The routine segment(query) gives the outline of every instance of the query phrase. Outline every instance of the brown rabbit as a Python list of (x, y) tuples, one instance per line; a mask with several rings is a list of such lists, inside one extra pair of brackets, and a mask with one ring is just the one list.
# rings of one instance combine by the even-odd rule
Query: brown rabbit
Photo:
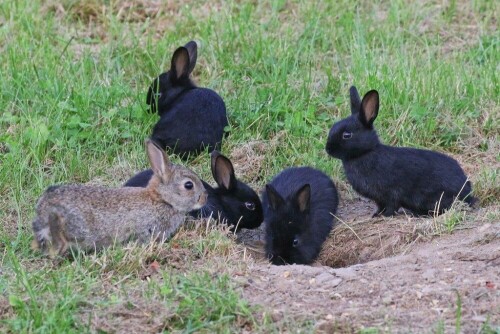
[(65, 254), (69, 247), (76, 247), (83, 250), (98, 250), (117, 242), (121, 243), (131, 240), (137, 240), (143, 243), (152, 240), (162, 242), (170, 237), (184, 221), (187, 212), (201, 208), (206, 202), (207, 196), (205, 188), (196, 174), (185, 167), (170, 163), (164, 151), (154, 144), (151, 140), (146, 140), (146, 147), (151, 166), (154, 173), (146, 188), (135, 188), (129, 187), (113, 188), (79, 185), (62, 185), (49, 187), (38, 201), (36, 211), (37, 215), (33, 222), (34, 235), (33, 248), (40, 249), (51, 256)]

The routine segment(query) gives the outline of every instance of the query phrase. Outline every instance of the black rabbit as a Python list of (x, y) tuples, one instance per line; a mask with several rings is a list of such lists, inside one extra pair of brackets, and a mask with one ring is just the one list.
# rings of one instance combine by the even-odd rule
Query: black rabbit
[(336, 220), (334, 216), (338, 206), (338, 196), (336, 188), (331, 179), (321, 171), (308, 167), (294, 167), (286, 169), (279, 174), (267, 185), (262, 197), (262, 203), (264, 211), (266, 250), (267, 257), (274, 265), (289, 264), (308, 264), (315, 260), (319, 253), (322, 245), (329, 234)]
[[(208, 195), (207, 203), (201, 209), (192, 211), (189, 214), (194, 217), (202, 217), (206, 218), (211, 216), (216, 219), (229, 225), (232, 230), (241, 228), (252, 229), (259, 227), (263, 220), (263, 212), (261, 202), (254, 190), (247, 185), (236, 178), (233, 167), (230, 160), (215, 150), (211, 154), (211, 170), (218, 187), (214, 188), (202, 180)], [(145, 187), (153, 174), (152, 170), (148, 169), (138, 173), (125, 183), (125, 186), (134, 187)]]
[(185, 159), (190, 155), (197, 154), (206, 148), (210, 151), (218, 148), (224, 135), (224, 129), (228, 124), (225, 103), (217, 93), (210, 89), (197, 87), (189, 77), (196, 63), (197, 57), (197, 45), (195, 41), (191, 41), (183, 47), (179, 47), (174, 53), (172, 57), (170, 70), (162, 74), (154, 80), (147, 93), (147, 102), (150, 106), (150, 112), (158, 112), (160, 119), (154, 127), (151, 138), (163, 148), (169, 148)]
[(392, 216), (401, 207), (411, 210), (415, 215), (426, 215), (434, 212), (441, 213), (450, 207), (456, 198), (464, 201), (471, 205), (476, 200), (471, 194), (471, 185), (457, 161), (443, 154), (432, 151), (412, 148), (390, 147), (381, 143), (373, 126), (379, 110), (379, 96), (377, 91), (372, 90), (364, 95), (362, 102), (356, 89), (353, 85), (350, 89), (351, 110), (352, 115), (334, 124), (330, 130), (326, 146), (327, 153), (336, 158), (341, 159), (347, 179), (356, 191), (362, 195), (375, 201), (378, 207), (374, 215)]

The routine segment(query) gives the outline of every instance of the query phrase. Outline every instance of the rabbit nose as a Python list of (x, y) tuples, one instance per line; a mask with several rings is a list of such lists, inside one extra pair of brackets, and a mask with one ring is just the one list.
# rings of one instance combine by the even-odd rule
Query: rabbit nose
[(206, 204), (208, 196), (206, 191), (204, 191), (200, 196), (199, 201), (198, 199), (198, 204), (200, 204), (202, 206)]

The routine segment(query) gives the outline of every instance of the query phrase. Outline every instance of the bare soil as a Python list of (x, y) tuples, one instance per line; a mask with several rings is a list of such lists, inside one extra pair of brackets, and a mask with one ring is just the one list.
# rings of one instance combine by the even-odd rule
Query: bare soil
[(314, 320), (316, 332), (352, 332), (364, 327), (373, 327), (393, 333), (406, 332), (434, 332), (441, 329), (445, 332), (453, 332), (459, 325), (462, 333), (478, 332), (485, 322), (494, 326), (500, 326), (500, 222), (483, 223), (483, 211), (490, 213), (498, 212), (498, 208), (476, 209), (470, 215), (474, 222), (473, 226), (463, 225), (452, 234), (432, 235), (434, 219), (410, 217), (402, 214), (393, 218), (370, 218), (374, 208), (370, 202), (359, 198), (341, 204), (339, 211), (340, 223), (325, 243), (323, 251), (318, 260), (313, 266), (296, 265), (272, 266), (263, 259), (262, 242), (262, 231), (242, 233), (238, 240), (248, 245), (256, 259), (255, 263), (249, 265), (247, 271), (235, 278), (241, 285), (243, 295), (251, 304), (265, 306), (274, 321), (281, 322), (291, 318), (295, 319)]
[[(479, 333), (486, 322), (494, 328), (500, 327), (500, 207), (496, 205), (472, 210), (464, 214), (466, 219), (451, 233), (437, 229), (438, 218), (419, 218), (408, 216), (403, 213), (391, 218), (372, 218), (373, 203), (356, 195), (349, 197), (349, 191), (344, 189), (347, 196), (341, 202), (338, 214), (339, 223), (328, 238), (316, 263), (310, 266), (299, 265), (273, 266), (266, 261), (263, 250), (264, 240), (263, 229), (244, 230), (235, 236), (237, 243), (219, 233), (220, 239), (210, 237), (211, 243), (197, 249), (194, 245), (205, 242), (212, 227), (196, 220), (180, 230), (167, 246), (138, 254), (130, 251), (129, 258), (107, 268), (109, 278), (124, 272), (130, 273), (122, 279), (136, 282), (127, 287), (127, 303), (101, 305), (102, 294), (113, 292), (118, 295), (121, 286), (103, 278), (103, 287), (81, 308), (80, 323), (89, 324), (93, 330), (120, 333), (161, 332), (175, 316), (172, 310), (160, 301), (145, 299), (142, 294), (148, 280), (162, 280), (159, 270), (175, 271), (180, 273), (196, 270), (208, 271), (214, 275), (226, 274), (231, 277), (244, 299), (259, 310), (257, 318), (264, 314), (284, 332), (294, 332), (300, 329), (295, 326), (313, 326), (316, 333), (354, 333), (363, 328), (376, 327), (380, 332), (401, 333), (455, 332), (459, 325), (461, 333)], [(4, 296), (0, 301), (0, 313), (5, 317), (15, 316), (10, 303)], [(249, 323), (241, 326), (241, 332), (254, 332)], [(107, 262), (102, 256), (96, 255), (100, 262)], [(47, 263), (29, 264), (32, 268)]]

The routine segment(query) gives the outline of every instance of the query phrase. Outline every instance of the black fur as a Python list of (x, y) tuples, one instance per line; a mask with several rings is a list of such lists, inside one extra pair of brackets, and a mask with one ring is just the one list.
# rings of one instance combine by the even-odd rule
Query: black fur
[(321, 171), (308, 167), (295, 167), (284, 170), (279, 174), (267, 185), (262, 197), (262, 203), (264, 212), (266, 247), (266, 255), (274, 265), (289, 264), (308, 264), (314, 261), (320, 252), (323, 243), (329, 234), (336, 220), (332, 215), (336, 213), (338, 205), (338, 196), (336, 188), (331, 179)]
[(123, 185), (126, 187), (146, 187), (149, 182), (149, 181), (153, 175), (153, 170), (151, 169), (146, 169), (136, 174), (131, 178)]
[(356, 88), (352, 86), (350, 90), (351, 106), (351, 115), (333, 125), (329, 133), (326, 148), (328, 154), (342, 161), (346, 177), (355, 190), (362, 195), (375, 201), (378, 207), (375, 215), (391, 216), (401, 207), (411, 210), (414, 214), (425, 215), (435, 212), (440, 213), (449, 208), (457, 197), (471, 205), (476, 199), (471, 195), (472, 189), (471, 185), (457, 161), (443, 154), (433, 151), (411, 148), (393, 147), (381, 144), (372, 125), (378, 114), (379, 106), (378, 92), (374, 90), (367, 93), (361, 101)]
[[(263, 214), (261, 202), (254, 190), (244, 183), (238, 180), (235, 176), (233, 167), (229, 159), (222, 155), (218, 151), (213, 151), (211, 155), (211, 170), (218, 187), (214, 188), (202, 180), (208, 194), (207, 204), (200, 209), (189, 212), (192, 217), (202, 217), (206, 218), (211, 216), (216, 219), (229, 225), (233, 230), (242, 228), (251, 229), (259, 227), (263, 220)], [(136, 187), (145, 187), (154, 173), (149, 169), (138, 173), (125, 183), (125, 186)]]
[(191, 41), (183, 47), (179, 47), (174, 53), (172, 57), (170, 70), (162, 74), (154, 80), (147, 93), (147, 102), (150, 106), (150, 112), (160, 114), (160, 119), (154, 127), (151, 138), (163, 148), (169, 148), (184, 158), (198, 153), (207, 148), (211, 151), (219, 147), (223, 137), (224, 129), (228, 124), (225, 103), (217, 93), (210, 89), (197, 87), (189, 77), (196, 63), (197, 57), (197, 45), (195, 41)]

